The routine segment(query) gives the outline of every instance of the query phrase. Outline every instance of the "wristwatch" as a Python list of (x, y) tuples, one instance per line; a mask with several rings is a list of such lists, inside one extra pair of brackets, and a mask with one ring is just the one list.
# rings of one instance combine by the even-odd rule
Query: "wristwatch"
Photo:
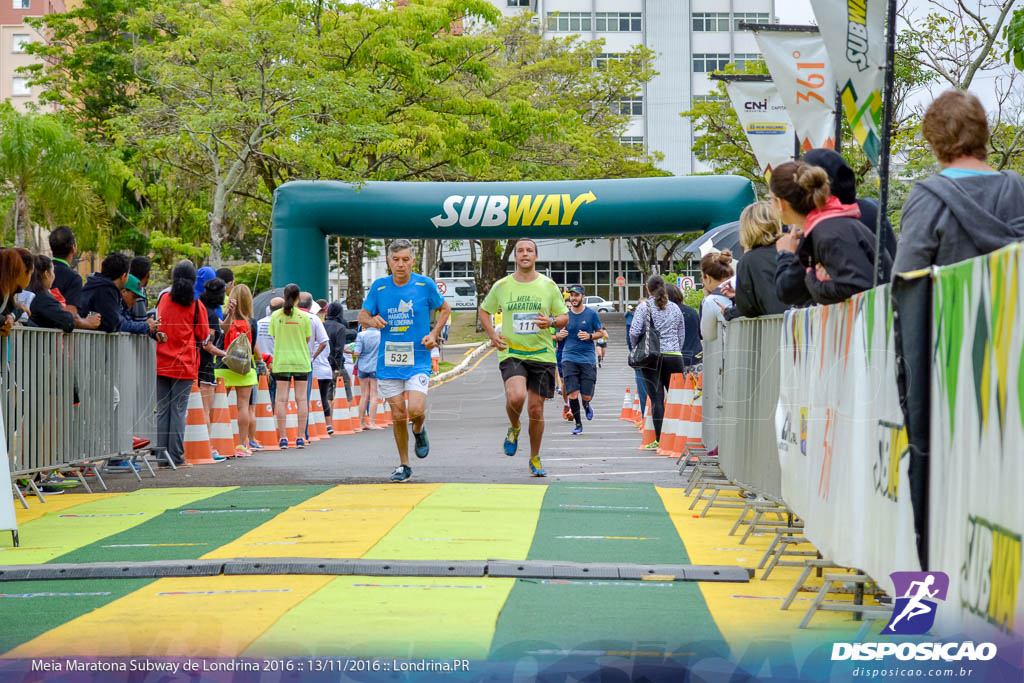
[(554, 316), (549, 316), (550, 321), (550, 325), (553, 329), (555, 327), (556, 319)]

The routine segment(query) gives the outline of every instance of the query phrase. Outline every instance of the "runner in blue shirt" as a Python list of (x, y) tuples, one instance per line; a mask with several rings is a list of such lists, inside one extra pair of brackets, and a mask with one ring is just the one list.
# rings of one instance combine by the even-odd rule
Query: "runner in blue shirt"
[[(387, 261), (393, 275), (377, 279), (370, 287), (358, 318), (360, 325), (381, 329), (377, 365), (378, 391), (383, 399), (387, 400), (392, 412), (394, 436), (401, 463), (392, 474), (391, 481), (408, 481), (412, 473), (408, 459), (408, 437), (407, 422), (412, 422), (416, 457), (425, 458), (429, 452), (429, 443), (424, 425), (426, 397), (431, 369), (431, 349), (437, 346), (440, 332), (450, 317), (450, 307), (443, 299), (433, 279), (413, 273), (413, 245), (406, 239), (398, 239), (389, 243)], [(440, 313), (432, 329), (430, 322), (431, 312), (439, 308)]]
[(608, 336), (597, 313), (583, 304), (585, 293), (582, 286), (576, 284), (570, 288), (569, 322), (567, 326), (556, 334), (556, 339), (564, 340), (561, 363), (564, 388), (576, 424), (572, 432), (575, 436), (583, 433), (580, 398), (582, 394), (582, 407), (588, 421), (593, 418), (593, 411), (590, 403), (594, 394), (597, 376), (597, 363), (594, 341)]

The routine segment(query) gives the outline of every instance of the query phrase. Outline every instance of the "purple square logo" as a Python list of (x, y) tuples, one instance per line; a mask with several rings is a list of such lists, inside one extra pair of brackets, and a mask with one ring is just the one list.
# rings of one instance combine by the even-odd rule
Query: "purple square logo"
[(950, 580), (945, 572), (894, 572), (890, 574), (894, 584), (894, 611), (889, 623), (881, 633), (888, 635), (921, 635), (926, 633), (934, 623), (937, 607), (937, 600), (946, 600)]

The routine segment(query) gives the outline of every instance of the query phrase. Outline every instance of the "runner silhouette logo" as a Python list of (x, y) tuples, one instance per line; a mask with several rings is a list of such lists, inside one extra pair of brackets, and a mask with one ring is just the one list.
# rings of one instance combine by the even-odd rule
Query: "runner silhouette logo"
[(894, 572), (890, 574), (894, 584), (895, 595), (893, 615), (885, 629), (880, 633), (888, 635), (921, 635), (926, 633), (934, 623), (937, 607), (936, 599), (945, 601), (949, 586), (949, 576), (942, 572)]

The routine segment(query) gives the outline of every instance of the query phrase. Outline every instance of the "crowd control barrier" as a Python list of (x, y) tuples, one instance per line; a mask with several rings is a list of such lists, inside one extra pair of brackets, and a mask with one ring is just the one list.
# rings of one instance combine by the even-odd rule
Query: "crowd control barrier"
[(132, 451), (132, 436), (156, 440), (155, 342), (147, 336), (80, 331), (69, 334), (36, 328), (14, 327), (8, 339), (0, 339), (0, 400), (11, 472), (17, 474), (48, 470), (79, 462), (98, 459)]
[[(917, 288), (914, 296), (899, 299), (899, 320), (929, 320), (931, 329), (901, 329), (902, 334), (930, 335), (929, 358), (901, 358), (899, 340), (891, 286), (883, 285), (837, 305), (790, 310), (780, 317), (732, 320), (720, 329), (719, 339), (705, 344), (704, 430), (708, 447), (718, 446), (721, 469), (730, 480), (771, 499), (775, 484), (780, 501), (803, 521), (802, 533), (828, 561), (864, 571), (894, 598), (892, 571), (939, 571), (949, 576), (949, 590), (936, 622), (936, 633), (967, 633), (974, 637), (1019, 639), (1024, 633), (1024, 495), (1024, 246), (1013, 245), (992, 254), (928, 272), (934, 286)], [(899, 366), (919, 405), (928, 405), (929, 438), (916, 444), (908, 436), (897, 378)], [(929, 465), (912, 473), (910, 452), (917, 447)], [(925, 490), (916, 517), (911, 492)], [(917, 548), (927, 548), (924, 568)], [(774, 432), (765, 424), (774, 411)], [(921, 544), (914, 526), (926, 534)]]

